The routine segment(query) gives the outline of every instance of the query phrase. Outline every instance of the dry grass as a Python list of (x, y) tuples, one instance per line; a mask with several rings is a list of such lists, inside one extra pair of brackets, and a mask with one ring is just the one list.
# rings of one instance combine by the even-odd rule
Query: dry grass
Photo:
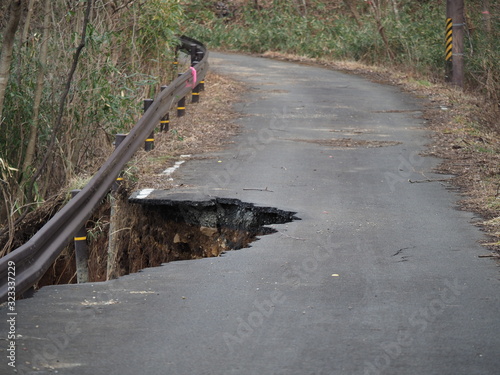
[(203, 154), (219, 149), (226, 143), (230, 141), (230, 137), (237, 134), (238, 128), (233, 121), (240, 115), (231, 110), (231, 104), (238, 100), (239, 96), (244, 90), (242, 85), (225, 77), (220, 76), (210, 72), (206, 77), (205, 91), (201, 93), (200, 103), (188, 103), (185, 116), (178, 118), (171, 112), (170, 131), (155, 134), (155, 148), (152, 152), (139, 151), (134, 160), (129, 163), (129, 169), (137, 182), (132, 185), (134, 189), (150, 188), (159, 189), (167, 189), (172, 188), (174, 183), (167, 174), (163, 173), (167, 168), (174, 166), (177, 161), (181, 160), (181, 155), (189, 155), (193, 158), (207, 157)]

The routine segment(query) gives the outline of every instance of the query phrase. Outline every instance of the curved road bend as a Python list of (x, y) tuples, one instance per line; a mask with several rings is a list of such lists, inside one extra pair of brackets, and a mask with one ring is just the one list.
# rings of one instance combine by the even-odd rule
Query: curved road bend
[[(218, 73), (231, 74), (248, 85), (247, 101), (235, 105), (240, 112), (242, 131), (231, 145), (210, 159), (188, 161), (173, 176), (192, 189), (182, 194), (196, 191), (294, 211), (302, 220), (275, 227), (280, 232), (262, 238), (247, 249), (227, 253), (223, 257), (171, 263), (106, 283), (45, 287), (32, 298), (18, 302), (16, 321), (18, 373), (29, 373), (26, 368), (37, 367), (37, 374), (82, 374), (277, 375), (363, 375), (498, 374), (500, 362), (499, 268), (494, 261), (477, 257), (487, 251), (477, 243), (485, 237), (471, 223), (475, 216), (455, 209), (458, 197), (441, 182), (411, 183), (407, 180), (444, 179), (431, 171), (440, 161), (419, 155), (428, 140), (419, 100), (394, 88), (326, 69), (245, 56), (212, 53), (211, 66)], [(12, 374), (7, 355), (7, 310), (2, 306), (0, 373)]]

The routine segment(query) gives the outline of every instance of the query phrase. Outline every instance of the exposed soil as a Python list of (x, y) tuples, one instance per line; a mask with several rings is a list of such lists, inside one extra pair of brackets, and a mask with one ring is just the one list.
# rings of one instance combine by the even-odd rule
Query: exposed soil
[[(147, 267), (155, 267), (171, 261), (216, 257), (229, 250), (236, 250), (247, 247), (260, 236), (276, 232), (270, 225), (286, 223), (296, 219), (293, 212), (284, 211), (270, 207), (260, 207), (234, 199), (211, 199), (204, 201), (177, 201), (161, 202), (156, 205), (144, 205), (128, 202), (128, 192), (122, 189), (115, 196), (113, 203), (107, 202), (102, 204), (88, 223), (89, 249), (89, 282), (103, 281), (139, 271)], [(37, 288), (47, 285), (76, 283), (75, 260), (73, 246), (69, 245), (38, 283)], [(113, 231), (113, 240), (110, 248), (109, 231)], [(111, 204), (113, 204), (113, 214), (110, 215)]]
[(205, 201), (177, 201), (161, 202), (157, 205), (130, 204), (124, 200), (120, 202), (116, 220), (117, 235), (115, 239), (117, 249), (116, 266), (112, 273), (111, 278), (138, 271), (146, 267), (153, 267), (170, 261), (195, 259), (209, 257), (216, 257), (229, 250), (236, 250), (247, 247), (260, 236), (276, 232), (269, 225), (289, 222), (295, 219), (294, 213), (280, 210), (270, 207), (259, 207), (236, 200), (226, 200), (212, 199)]

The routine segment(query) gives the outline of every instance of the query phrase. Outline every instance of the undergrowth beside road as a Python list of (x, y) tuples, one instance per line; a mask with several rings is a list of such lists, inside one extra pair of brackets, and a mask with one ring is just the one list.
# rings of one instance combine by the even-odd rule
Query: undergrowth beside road
[[(388, 67), (434, 82), (442, 81), (445, 76), (444, 46), (446, 0), (422, 1), (407, 0), (391, 1), (311, 0), (306, 2), (271, 0), (248, 1), (244, 0), (182, 0), (188, 22), (183, 26), (184, 32), (207, 44), (209, 48), (255, 53), (276, 52), (293, 54), (310, 58), (355, 61), (367, 64)], [(485, 96), (497, 104), (500, 99), (500, 48), (496, 42), (500, 37), (500, 3), (491, 2), (487, 10), (489, 18), (485, 19), (485, 6), (481, 0), (468, 0), (466, 10), (466, 38), (464, 43), (466, 64), (466, 80), (469, 88), (481, 91)]]

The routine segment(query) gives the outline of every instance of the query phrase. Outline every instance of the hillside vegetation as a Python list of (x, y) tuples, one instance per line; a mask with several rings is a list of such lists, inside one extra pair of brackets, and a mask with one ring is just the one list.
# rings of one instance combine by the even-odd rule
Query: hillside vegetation
[[(349, 60), (392, 67), (423, 76), (434, 82), (444, 79), (444, 44), (446, 9), (446, 0), (330, 0), (282, 0), (222, 1), (184, 0), (190, 22), (185, 32), (204, 41), (213, 48), (261, 53), (268, 51), (279, 51), (304, 56), (338, 60)], [(500, 3), (481, 0), (466, 0), (466, 41), (467, 81), (468, 87), (482, 90), (489, 97), (498, 100), (500, 92), (500, 48), (497, 42), (500, 38)]]
[[(154, 97), (161, 85), (170, 83), (175, 73), (172, 64), (184, 15), (183, 9), (177, 0), (150, 0), (146, 1), (120, 0), (107, 1), (103, 0), (71, 1), (54, 0), (9, 0), (0, 2), (0, 40), (1, 44), (0, 79), (0, 234), (13, 233), (15, 225), (24, 215), (55, 195), (63, 188), (67, 191), (73, 188), (82, 188), (85, 180), (95, 172), (110, 154), (116, 133), (126, 133), (137, 121), (142, 111), (142, 99)], [(9, 240), (3, 251), (8, 251)]]

